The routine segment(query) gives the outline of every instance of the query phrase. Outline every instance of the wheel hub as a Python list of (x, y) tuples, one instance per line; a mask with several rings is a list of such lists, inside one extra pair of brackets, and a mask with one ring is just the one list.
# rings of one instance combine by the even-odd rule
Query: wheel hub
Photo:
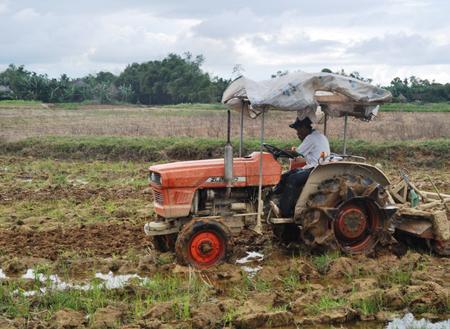
[(202, 254), (207, 254), (212, 251), (213, 248), (210, 241), (203, 241), (199, 246), (199, 248)]
[(360, 209), (352, 206), (345, 209), (340, 213), (338, 217), (336, 222), (335, 227), (340, 236), (349, 241), (357, 239), (363, 235), (367, 227), (368, 223), (367, 217), (365, 213)]
[(216, 261), (220, 257), (223, 250), (223, 244), (219, 236), (218, 236), (213, 232), (200, 232), (192, 238), (190, 246), (190, 251), (192, 258), (197, 264), (201, 265), (207, 265)]

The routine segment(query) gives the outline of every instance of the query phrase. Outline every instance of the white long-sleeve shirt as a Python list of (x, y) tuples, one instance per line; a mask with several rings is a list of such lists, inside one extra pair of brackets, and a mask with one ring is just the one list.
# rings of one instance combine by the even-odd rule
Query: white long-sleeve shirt
[(325, 152), (328, 155), (330, 155), (330, 148), (329, 143), (327, 137), (318, 131), (314, 129), (310, 134), (306, 136), (302, 143), (301, 143), (297, 149), (297, 152), (302, 154), (305, 158), (307, 164), (302, 169), (307, 169), (312, 168), (317, 166), (320, 158), (321, 152)]

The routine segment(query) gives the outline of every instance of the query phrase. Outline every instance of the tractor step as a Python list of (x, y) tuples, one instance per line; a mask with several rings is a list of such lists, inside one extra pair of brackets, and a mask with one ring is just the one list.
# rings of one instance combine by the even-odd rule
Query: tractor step
[(285, 224), (294, 223), (294, 219), (292, 218), (270, 218), (270, 222), (273, 224)]

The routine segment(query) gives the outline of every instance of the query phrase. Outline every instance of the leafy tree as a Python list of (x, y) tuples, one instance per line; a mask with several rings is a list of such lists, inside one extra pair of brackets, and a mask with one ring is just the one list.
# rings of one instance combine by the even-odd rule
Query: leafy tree
[(185, 53), (184, 57), (174, 54), (170, 54), (161, 61), (152, 61), (140, 64), (134, 63), (128, 66), (118, 78), (116, 82), (116, 86), (129, 86), (133, 92), (128, 94), (132, 102), (136, 102), (144, 104), (164, 104), (194, 102), (215, 102), (219, 101), (222, 93), (229, 81), (219, 78), (211, 78), (208, 74), (203, 72), (200, 67), (204, 61), (204, 57), (200, 55), (194, 57), (189, 53)]

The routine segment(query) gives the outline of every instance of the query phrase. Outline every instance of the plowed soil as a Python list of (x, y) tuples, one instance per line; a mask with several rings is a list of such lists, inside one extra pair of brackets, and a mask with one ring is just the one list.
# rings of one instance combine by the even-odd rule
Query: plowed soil
[[(450, 259), (438, 257), (425, 250), (411, 248), (405, 255), (396, 256), (387, 251), (369, 257), (363, 256), (348, 257), (338, 254), (313, 254), (302, 246), (278, 244), (269, 230), (262, 237), (248, 230), (234, 240), (234, 256), (224, 264), (205, 271), (198, 271), (177, 264), (172, 253), (157, 253), (143, 231), (143, 225), (152, 215), (152, 197), (147, 185), (145, 164), (71, 161), (50, 162), (39, 158), (0, 158), (0, 270), (0, 328), (235, 328), (294, 327), (317, 328), (384, 328), (390, 319), (412, 312), (415, 316), (436, 320), (448, 318), (450, 313)], [(90, 282), (96, 272), (113, 275), (138, 274), (146, 282), (130, 282), (119, 289), (86, 291), (57, 291), (38, 277), (27, 281), (21, 278), (31, 267), (47, 276), (56, 274), (68, 282)], [(431, 182), (424, 174), (430, 175), (439, 190), (448, 193), (450, 186), (448, 169), (409, 168), (411, 179), (419, 188), (434, 191)], [(265, 259), (242, 264), (235, 262), (249, 251), (259, 251)], [(390, 178), (398, 175), (394, 166), (386, 170)], [(47, 289), (42, 293), (26, 295), (29, 291), (39, 291), (43, 286)]]
[(113, 255), (119, 255), (127, 253), (130, 249), (145, 250), (150, 244), (143, 231), (143, 225), (135, 225), (127, 223), (120, 224), (100, 223), (85, 225), (75, 227), (38, 231), (18, 228), (14, 230), (4, 229), (0, 230), (0, 248), (3, 254), (7, 254), (11, 256), (30, 256), (55, 260), (64, 252), (69, 251), (92, 256), (105, 257), (110, 257)]

